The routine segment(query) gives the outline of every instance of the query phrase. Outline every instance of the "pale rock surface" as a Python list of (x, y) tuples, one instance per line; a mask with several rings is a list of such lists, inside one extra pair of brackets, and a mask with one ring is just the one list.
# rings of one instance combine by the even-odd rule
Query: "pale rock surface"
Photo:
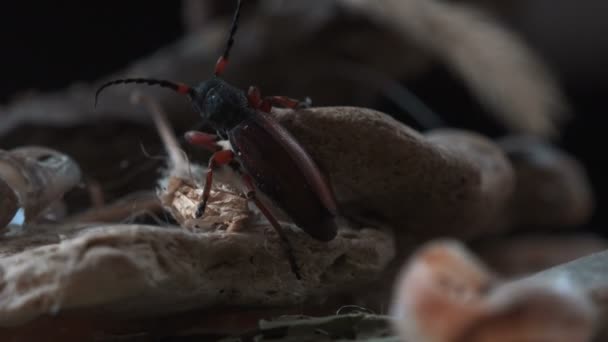
[(246, 232), (228, 232), (220, 230), (208, 232), (183, 230), (178, 228), (131, 225), (120, 225), (91, 227), (55, 241), (40, 242), (43, 237), (29, 237), (31, 244), (42, 246), (27, 248), (11, 248), (11, 244), (25, 242), (4, 239), (0, 248), (0, 327), (20, 324), (44, 314), (52, 314), (79, 308), (91, 308), (95, 311), (120, 313), (133, 317), (158, 314), (168, 314), (196, 308), (208, 308), (221, 305), (248, 307), (286, 306), (324, 299), (330, 294), (359, 285), (374, 278), (393, 256), (392, 238), (377, 230), (365, 229), (357, 231), (342, 228), (336, 239), (328, 243), (318, 243), (296, 228), (286, 230), (293, 244), (303, 280), (297, 281), (290, 269), (274, 231), (264, 224), (252, 225)]

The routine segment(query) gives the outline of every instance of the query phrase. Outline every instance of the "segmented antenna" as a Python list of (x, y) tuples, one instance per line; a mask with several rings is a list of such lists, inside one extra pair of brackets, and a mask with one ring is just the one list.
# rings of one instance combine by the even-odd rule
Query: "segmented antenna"
[(242, 4), (242, 0), (238, 0), (237, 7), (234, 14), (232, 24), (227, 43), (224, 53), (220, 57), (217, 62), (214, 73), (216, 76), (220, 76), (224, 71), (228, 62), (229, 56), (230, 51), (234, 43), (234, 39), (236, 32), (238, 28), (238, 21), (240, 16), (240, 12)]
[(119, 79), (107, 82), (98, 88), (95, 97), (95, 107), (97, 104), (99, 95), (107, 87), (119, 84), (136, 83), (142, 84), (140, 83), (146, 84), (151, 86), (158, 85), (158, 86), (171, 89), (181, 94), (190, 95), (190, 97), (195, 97), (196, 94), (193, 88), (187, 85), (180, 83), (176, 83), (169, 81), (165, 80), (161, 80), (141, 78), (128, 78), (126, 79)]

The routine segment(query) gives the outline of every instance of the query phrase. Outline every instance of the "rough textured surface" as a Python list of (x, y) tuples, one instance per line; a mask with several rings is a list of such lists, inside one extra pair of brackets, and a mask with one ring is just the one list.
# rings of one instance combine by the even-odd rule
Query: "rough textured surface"
[(292, 274), (277, 238), (271, 228), (263, 225), (253, 225), (245, 232), (240, 233), (217, 230), (212, 232), (193, 232), (175, 228), (131, 225), (117, 225), (91, 228), (81, 231), (61, 234), (59, 238), (53, 234), (4, 239), (0, 248), (0, 326), (19, 324), (41, 315), (67, 311), (78, 308), (88, 308), (94, 311), (123, 313), (131, 316), (166, 314), (195, 308), (219, 306), (287, 306), (325, 298), (330, 294), (359, 285), (374, 278), (393, 257), (392, 239), (380, 231), (368, 229), (357, 231), (342, 229), (336, 239), (328, 243), (317, 243), (300, 230), (288, 228), (287, 235), (294, 243), (295, 255), (300, 264), (303, 280), (299, 283)]
[(321, 169), (328, 175), (345, 216), (382, 222), (395, 228), (398, 232), (421, 240), (431, 236), (444, 235), (466, 238), (489, 232), (497, 226), (498, 214), (505, 210), (514, 182), (512, 169), (503, 152), (494, 144), (480, 135), (454, 130), (440, 130), (424, 136), (384, 114), (373, 110), (351, 107), (326, 107), (295, 111), (275, 111), (276, 117), (298, 140), (318, 163)]

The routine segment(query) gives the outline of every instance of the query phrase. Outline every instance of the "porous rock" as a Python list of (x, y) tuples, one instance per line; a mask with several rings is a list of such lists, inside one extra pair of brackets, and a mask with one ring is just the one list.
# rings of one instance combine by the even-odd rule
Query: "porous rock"
[[(77, 309), (85, 309), (89, 312), (104, 312), (133, 317), (174, 313), (188, 310), (224, 306), (253, 307), (284, 306), (325, 300), (330, 294), (354, 287), (374, 278), (393, 257), (393, 241), (385, 232), (369, 229), (356, 230), (341, 229), (337, 238), (329, 243), (316, 242), (299, 229), (287, 225), (286, 234), (292, 242), (303, 280), (298, 281), (292, 273), (277, 236), (269, 226), (262, 224), (251, 224), (245, 232), (229, 232), (222, 230), (187, 230), (178, 228), (136, 225), (96, 226), (63, 234), (40, 245), (40, 237), (33, 236), (4, 239), (0, 247), (0, 326), (18, 325), (41, 315), (67, 312)], [(31, 247), (25, 247), (24, 239), (31, 239)]]
[(318, 163), (330, 180), (343, 213), (350, 218), (382, 222), (396, 229), (399, 235), (406, 235), (419, 241), (429, 237), (444, 236), (467, 238), (490, 232), (499, 226), (496, 221), (505, 209), (513, 189), (514, 180), (512, 169), (502, 150), (489, 140), (477, 134), (454, 130), (439, 130), (423, 135), (382, 113), (368, 109), (352, 107), (326, 107), (292, 111), (275, 111), (275, 116), (297, 139)]

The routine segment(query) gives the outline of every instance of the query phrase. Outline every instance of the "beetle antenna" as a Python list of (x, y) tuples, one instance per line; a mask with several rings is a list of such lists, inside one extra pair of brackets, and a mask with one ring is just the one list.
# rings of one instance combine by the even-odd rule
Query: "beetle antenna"
[(115, 85), (120, 84), (137, 83), (142, 84), (140, 83), (146, 84), (152, 86), (158, 85), (158, 86), (171, 89), (181, 94), (189, 95), (193, 99), (196, 95), (195, 90), (191, 87), (185, 84), (179, 83), (175, 83), (170, 81), (164, 80), (151, 79), (143, 78), (129, 78), (125, 79), (119, 79), (108, 82), (99, 87), (96, 93), (95, 98), (95, 106), (97, 106), (98, 98), (101, 92), (106, 88)]
[(220, 57), (217, 62), (215, 68), (214, 72), (215, 76), (220, 76), (224, 71), (227, 65), (230, 51), (234, 43), (234, 39), (236, 32), (238, 28), (238, 21), (240, 16), (240, 12), (242, 4), (242, 0), (238, 0), (237, 7), (234, 14), (232, 24), (227, 43), (224, 53)]

